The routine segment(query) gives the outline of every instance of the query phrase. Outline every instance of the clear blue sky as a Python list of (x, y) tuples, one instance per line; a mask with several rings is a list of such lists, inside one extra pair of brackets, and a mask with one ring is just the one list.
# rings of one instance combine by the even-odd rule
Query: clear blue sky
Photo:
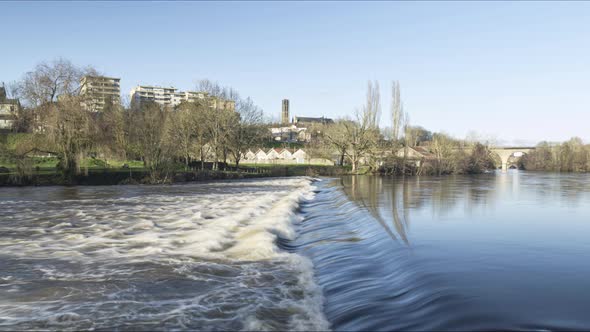
[(294, 115), (339, 117), (352, 114), (354, 108), (363, 103), (367, 79), (380, 80), (383, 110), (382, 126), (389, 125), (390, 81), (400, 80), (405, 106), (415, 124), (463, 138), (470, 130), (511, 142), (535, 142), (542, 139), (563, 140), (575, 135), (590, 140), (590, 3), (534, 2), (515, 3), (505, 2), (286, 2), (97, 2), (0, 2), (0, 81), (15, 81), (42, 60), (64, 57), (79, 65), (93, 65), (106, 74), (121, 77), (123, 94), (138, 84), (172, 85), (181, 89), (193, 89), (197, 79), (208, 78), (236, 88), (244, 95), (249, 95), (269, 114), (279, 116), (282, 98), (290, 98)]

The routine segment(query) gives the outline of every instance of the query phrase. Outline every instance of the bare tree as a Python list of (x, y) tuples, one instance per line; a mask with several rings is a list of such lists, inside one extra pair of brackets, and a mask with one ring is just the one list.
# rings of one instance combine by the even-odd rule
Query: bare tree
[(209, 115), (205, 120), (204, 124), (208, 134), (209, 140), (209, 145), (211, 146), (211, 150), (213, 154), (213, 169), (218, 169), (218, 162), (220, 161), (220, 157), (225, 157), (227, 138), (231, 121), (235, 120), (235, 115), (232, 111), (215, 107), (210, 109), (208, 113)]
[(373, 81), (375, 82), (368, 81), (368, 85), (366, 97), (366, 104), (362, 112), (363, 116), (367, 122), (367, 126), (371, 128), (378, 128), (381, 115), (380, 94), (378, 81)]
[(75, 175), (79, 174), (80, 170), (80, 162), (84, 155), (93, 145), (94, 122), (89, 113), (81, 110), (80, 97), (66, 96), (54, 104), (48, 104), (43, 107), (42, 117), (44, 125), (44, 133), (48, 139), (49, 146), (58, 156), (59, 160), (59, 166), (68, 180), (72, 180)]
[(78, 95), (81, 89), (80, 82), (83, 75), (97, 75), (96, 70), (90, 67), (84, 68), (75, 67), (68, 59), (59, 58), (48, 63), (44, 62), (38, 64), (33, 71), (26, 73), (19, 85), (18, 93), (23, 100), (30, 106), (38, 106), (45, 103), (57, 101), (58, 96), (63, 95)]
[(238, 97), (234, 97), (236, 104), (236, 111), (234, 115), (234, 119), (230, 119), (229, 124), (229, 130), (227, 138), (227, 146), (234, 160), (237, 168), (240, 161), (243, 157), (247, 149), (261, 142), (266, 132), (266, 128), (262, 125), (263, 113), (261, 109), (255, 105), (252, 99), (248, 98), (244, 100)]
[(579, 137), (574, 137), (569, 140), (560, 144), (544, 142), (540, 142), (533, 151), (531, 151), (522, 157), (521, 162), (525, 169), (530, 170), (552, 171), (565, 172), (590, 172), (590, 144), (585, 144)]
[(131, 137), (132, 141), (143, 161), (145, 167), (148, 171), (152, 182), (156, 182), (167, 177), (168, 166), (171, 158), (169, 142), (166, 139), (169, 112), (165, 111), (157, 104), (153, 102), (143, 102), (138, 110), (133, 111), (133, 118), (134, 124), (131, 128)]
[(339, 162), (341, 165), (343, 162), (341, 153), (335, 145), (331, 143), (329, 138), (327, 136), (332, 127), (337, 126), (332, 123), (327, 124), (319, 123), (315, 123), (309, 125), (306, 131), (307, 141), (304, 145), (309, 164), (314, 159), (326, 159), (331, 160), (334, 149), (335, 147), (339, 152), (340, 157)]
[(175, 147), (184, 160), (185, 166), (185, 170), (188, 170), (192, 151), (200, 128), (197, 116), (200, 110), (198, 104), (190, 102), (182, 102), (175, 111), (169, 114), (168, 138), (170, 139), (171, 145)]
[(373, 127), (374, 121), (374, 114), (371, 109), (365, 108), (356, 111), (356, 121), (343, 121), (342, 124), (349, 139), (349, 145), (347, 149), (347, 154), (351, 160), (352, 172), (358, 172), (359, 163), (362, 158), (367, 158), (367, 152), (371, 150), (371, 148), (375, 146), (378, 138), (378, 129)]
[(376, 146), (380, 136), (378, 125), (378, 121), (380, 113), (380, 103), (379, 86), (377, 82), (373, 83), (369, 81), (368, 84), (366, 103), (362, 108), (355, 111), (355, 119), (341, 119), (327, 129), (325, 135), (326, 139), (338, 150), (341, 156), (340, 161), (342, 165), (344, 153), (349, 158), (352, 166), (352, 172), (358, 171), (359, 163), (364, 157), (366, 160), (372, 158), (370, 151)]
[(454, 150), (455, 144), (454, 140), (447, 135), (441, 133), (437, 133), (433, 135), (433, 140), (431, 144), (432, 153), (434, 154), (435, 162), (434, 168), (437, 175), (448, 174), (452, 174), (455, 170)]
[[(198, 90), (206, 93), (205, 99), (198, 101), (201, 106), (201, 110), (200, 111), (203, 116), (204, 121), (202, 124), (204, 128), (208, 131), (209, 137), (208, 143), (212, 148), (214, 150), (215, 158), (217, 158), (217, 142), (220, 141), (219, 134), (219, 116), (213, 107), (212, 99), (219, 97), (222, 93), (222, 89), (217, 82), (214, 82), (207, 79), (199, 81), (197, 85)], [(212, 142), (216, 140), (216, 144)]]
[(198, 91), (204, 92), (206, 93), (211, 97), (218, 97), (222, 96), (223, 92), (224, 89), (222, 88), (218, 82), (215, 82), (208, 79), (203, 79), (198, 81), (197, 80), (196, 86)]
[(348, 136), (348, 132), (347, 127), (344, 122), (350, 120), (338, 120), (334, 123), (326, 127), (324, 133), (324, 137), (330, 145), (338, 151), (339, 157), (339, 165), (344, 165), (344, 159), (347, 153), (347, 150), (350, 143), (350, 137)]
[(205, 170), (205, 161), (210, 152), (211, 147), (208, 143), (210, 140), (207, 124), (209, 113), (209, 106), (205, 104), (201, 104), (199, 107), (197, 104), (197, 112), (193, 114), (195, 122), (194, 124), (195, 128), (195, 142), (201, 166), (201, 170)]
[(235, 118), (234, 112), (226, 107), (222, 102), (232, 95), (236, 91), (221, 87), (217, 82), (213, 82), (209, 80), (202, 80), (197, 83), (197, 89), (208, 94), (203, 101), (205, 106), (202, 111), (206, 116), (202, 125), (203, 125), (209, 139), (208, 144), (213, 155), (213, 169), (218, 169), (218, 163), (221, 157), (226, 160), (228, 150), (226, 146), (227, 136), (229, 130), (230, 124)]
[(133, 121), (129, 116), (129, 114), (120, 104), (107, 101), (101, 113), (97, 114), (96, 113), (98, 121), (97, 125), (99, 129), (98, 134), (95, 138), (95, 142), (101, 146), (106, 153), (119, 157), (123, 160), (126, 160), (128, 155), (127, 151), (129, 147), (129, 129)]
[(409, 126), (407, 130), (409, 139), (408, 140), (408, 144), (410, 147), (414, 147), (419, 145), (420, 143), (430, 141), (432, 140), (432, 133), (429, 131), (420, 126)]
[(400, 128), (402, 121), (403, 113), (403, 108), (401, 100), (401, 95), (400, 86), (398, 81), (392, 81), (392, 97), (391, 106), (392, 128), (392, 135), (393, 141), (397, 141), (399, 138), (400, 132)]
[[(407, 113), (402, 113), (403, 122), (404, 140), (404, 148), (402, 164), (402, 174), (405, 175), (406, 173), (407, 162), (409, 151), (410, 146), (412, 141), (411, 132), (410, 119), (408, 114)], [(402, 111), (403, 112), (403, 108)]]

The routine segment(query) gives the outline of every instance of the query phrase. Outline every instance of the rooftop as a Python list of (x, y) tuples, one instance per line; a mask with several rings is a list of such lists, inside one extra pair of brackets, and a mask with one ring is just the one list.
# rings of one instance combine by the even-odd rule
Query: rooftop
[(18, 99), (11, 99), (7, 98), (6, 90), (5, 87), (0, 87), (0, 103), (5, 104), (18, 104)]
[(295, 116), (294, 118), (294, 122), (296, 123), (300, 122), (317, 123), (333, 123), (334, 121), (332, 119), (324, 117), (325, 116), (319, 117), (305, 117)]
[(120, 78), (109, 77), (105, 76), (100, 76), (86, 75), (81, 79), (88, 79), (86, 78), (97, 79), (115, 80), (120, 80)]

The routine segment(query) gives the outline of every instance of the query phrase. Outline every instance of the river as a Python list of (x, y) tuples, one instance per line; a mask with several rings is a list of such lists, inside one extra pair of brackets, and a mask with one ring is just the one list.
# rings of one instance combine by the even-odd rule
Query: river
[(590, 179), (587, 175), (536, 173), (512, 171), (476, 176), (403, 178), (360, 176), (314, 179), (301, 177), (155, 186), (52, 187), (2, 188), (0, 192), (0, 330), (46, 329), (53, 330), (188, 330), (398, 330), (587, 329), (590, 325)]

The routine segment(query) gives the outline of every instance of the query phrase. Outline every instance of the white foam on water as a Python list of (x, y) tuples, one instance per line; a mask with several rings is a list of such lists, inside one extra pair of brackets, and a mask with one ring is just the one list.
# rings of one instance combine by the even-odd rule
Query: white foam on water
[[(169, 186), (167, 192), (151, 191), (137, 195), (65, 200), (25, 201), (2, 201), (0, 232), (9, 232), (7, 236), (0, 236), (1, 255), (20, 262), (25, 260), (67, 262), (79, 268), (52, 266), (31, 267), (46, 280), (53, 282), (107, 282), (111, 280), (142, 278), (153, 271), (149, 266), (143, 270), (135, 266), (149, 264), (170, 265), (171, 273), (180, 273), (203, 287), (198, 296), (186, 299), (167, 300), (133, 288), (111, 289), (113, 282), (90, 290), (99, 300), (95, 303), (83, 302), (77, 289), (72, 296), (60, 288), (46, 297), (56, 302), (44, 303), (33, 299), (40, 291), (35, 289), (32, 302), (0, 301), (0, 329), (8, 327), (37, 327), (33, 325), (18, 325), (29, 319), (43, 320), (43, 324), (60, 328), (106, 328), (109, 322), (90, 317), (88, 313), (99, 313), (107, 307), (120, 306), (121, 315), (111, 320), (159, 320), (169, 328), (188, 329), (195, 320), (200, 320), (199, 328), (235, 328), (231, 324), (237, 317), (245, 330), (328, 330), (329, 325), (322, 312), (323, 302), (322, 292), (314, 281), (312, 264), (304, 257), (281, 250), (276, 244), (277, 238), (294, 239), (296, 235), (293, 225), (302, 220), (296, 211), (301, 201), (314, 198), (311, 178), (281, 178), (250, 181), (226, 182), (185, 186)], [(3, 284), (16, 283), (15, 276), (0, 274)], [(288, 320), (284, 325), (273, 321), (272, 315), (277, 315), (277, 321)], [(207, 287), (215, 288), (215, 294), (205, 291)], [(210, 276), (204, 271), (210, 268), (215, 270)], [(23, 277), (27, 284), (36, 282)], [(231, 274), (231, 278), (223, 277), (224, 273)]]

